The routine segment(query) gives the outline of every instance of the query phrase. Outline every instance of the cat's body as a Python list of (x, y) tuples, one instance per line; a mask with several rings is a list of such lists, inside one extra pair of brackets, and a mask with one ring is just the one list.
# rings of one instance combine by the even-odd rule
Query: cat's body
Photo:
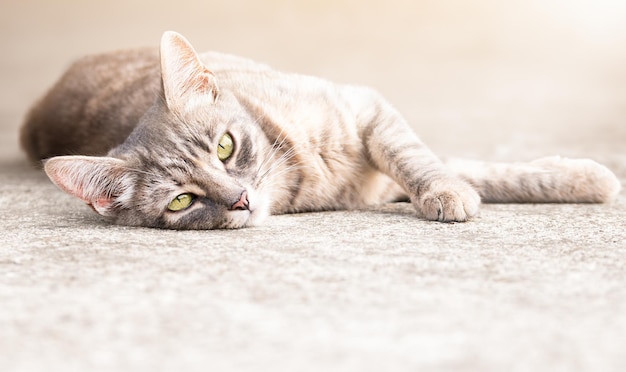
[(369, 88), (333, 84), (322, 79), (278, 72), (248, 60), (216, 53), (197, 54), (179, 34), (166, 33), (162, 39), (160, 63), (157, 50), (137, 50), (87, 57), (76, 63), (31, 111), (22, 130), (22, 145), (32, 160), (51, 158), (44, 167), (52, 180), (64, 190), (84, 200), (98, 212), (123, 224), (183, 229), (234, 228), (259, 223), (267, 214), (357, 208), (408, 197), (423, 218), (444, 221), (465, 221), (476, 214), (481, 200), (500, 202), (604, 202), (615, 196), (621, 185), (607, 168), (591, 161), (548, 158), (525, 164), (454, 163), (453, 173), (418, 138), (400, 116), (383, 98)]

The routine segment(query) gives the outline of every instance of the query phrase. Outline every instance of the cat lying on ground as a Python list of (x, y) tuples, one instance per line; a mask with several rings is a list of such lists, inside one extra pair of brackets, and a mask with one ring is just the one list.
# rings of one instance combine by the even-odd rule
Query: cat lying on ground
[(318, 78), (278, 72), (248, 60), (216, 53), (197, 54), (187, 40), (174, 31), (163, 34), (159, 53), (155, 50), (133, 50), (85, 57), (74, 64), (51, 90), (31, 110), (20, 133), (22, 146), (33, 161), (45, 160), (45, 173), (63, 190), (85, 201), (97, 212), (120, 224), (177, 229), (239, 228), (259, 223), (270, 214), (359, 208), (401, 199), (410, 200), (421, 218), (445, 222), (466, 221), (477, 214), (480, 202), (607, 202), (617, 195), (621, 184), (607, 168), (590, 160), (573, 160), (556, 157), (544, 158), (528, 163), (491, 163), (458, 161), (445, 165), (424, 145), (396, 110), (372, 89), (336, 84)]

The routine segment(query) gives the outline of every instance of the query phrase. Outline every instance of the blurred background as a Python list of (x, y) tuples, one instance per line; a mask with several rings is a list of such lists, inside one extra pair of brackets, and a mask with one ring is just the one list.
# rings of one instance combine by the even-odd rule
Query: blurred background
[(438, 153), (503, 159), (535, 156), (558, 152), (577, 155), (600, 150), (623, 151), (626, 140), (626, 2), (622, 0), (333, 0), (197, 1), (187, 0), (165, 1), (1, 0), (0, 11), (0, 136), (0, 157), (22, 157), (17, 148), (17, 129), (28, 106), (55, 81), (72, 60), (84, 54), (122, 48), (157, 45), (163, 30), (174, 30), (184, 34), (199, 51), (214, 50), (236, 54), (267, 63), (278, 69), (320, 76), (339, 82), (373, 86), (384, 94), (406, 117), (422, 138)]

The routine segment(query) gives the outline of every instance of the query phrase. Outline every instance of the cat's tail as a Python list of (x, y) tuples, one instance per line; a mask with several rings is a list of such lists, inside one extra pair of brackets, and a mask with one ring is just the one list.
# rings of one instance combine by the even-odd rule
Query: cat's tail
[(522, 163), (496, 163), (455, 159), (450, 159), (446, 163), (452, 171), (474, 186), (479, 193), (483, 202), (492, 203), (602, 203), (611, 201), (616, 197), (621, 188), (621, 184), (615, 175), (606, 167), (594, 161), (587, 159), (569, 159), (556, 156), (538, 159), (534, 161)]

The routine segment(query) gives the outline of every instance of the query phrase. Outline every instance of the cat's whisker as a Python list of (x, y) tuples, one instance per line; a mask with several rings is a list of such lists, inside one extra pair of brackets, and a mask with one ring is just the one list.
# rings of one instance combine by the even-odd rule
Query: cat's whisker
[[(276, 178), (278, 178), (296, 169), (300, 170), (313, 169), (313, 167), (306, 165), (303, 161), (299, 161), (289, 166), (284, 168), (280, 168), (280, 164), (276, 164), (276, 166), (272, 166), (264, 175), (264, 177), (260, 178), (257, 187), (261, 187), (266, 181), (270, 181)], [(319, 178), (319, 176), (311, 174), (306, 175), (311, 178)], [(280, 170), (276, 172), (272, 172), (277, 169)]]
[(261, 173), (264, 168), (267, 167), (271, 167), (273, 161), (280, 148), (273, 145), (272, 149), (269, 154), (259, 166), (257, 170), (257, 174)]
[[(285, 134), (283, 129), (281, 129), (281, 131), (277, 137), (272, 145), (272, 150), (271, 157), (268, 158), (270, 161), (272, 157), (276, 155), (276, 154), (279, 150), (283, 149), (285, 141), (287, 140), (287, 135)], [(278, 141), (281, 137), (282, 135), (282, 140)]]
[[(276, 170), (281, 168), (279, 167), (284, 163), (282, 162), (271, 165), (262, 173), (256, 178), (256, 185), (260, 185), (266, 181), (273, 179), (276, 177), (277, 172), (273, 172)], [(287, 170), (290, 171), (296, 167), (297, 166), (290, 166), (284, 169), (277, 173), (283, 174), (287, 172)]]
[(271, 146), (271, 150), (269, 154), (263, 161), (259, 166), (257, 170), (257, 174), (260, 173), (263, 168), (264, 167), (272, 162), (278, 151), (282, 148), (283, 144), (286, 139), (285, 135), (282, 140), (279, 144), (278, 141), (283, 133), (282, 129), (281, 132), (278, 137), (274, 140), (274, 142)]
[(295, 165), (287, 168), (283, 169), (278, 172), (274, 173), (270, 173), (268, 177), (266, 178), (269, 180), (280, 177), (281, 176), (290, 172), (294, 169), (301, 169), (303, 168), (297, 165)]
[[(293, 151), (289, 150), (289, 151), (285, 153), (273, 163), (269, 164), (269, 166), (263, 172), (259, 174), (257, 178), (259, 184), (270, 175), (272, 175), (273, 170), (279, 169), (288, 161), (295, 156), (295, 150)], [(293, 165), (286, 168), (291, 170), (296, 167), (297, 163)]]
[[(275, 141), (271, 153), (258, 168), (257, 173), (257, 179), (262, 179), (273, 169), (280, 166), (295, 156), (295, 150), (293, 147), (284, 152), (278, 159), (274, 159), (279, 150), (281, 149), (286, 139), (286, 137), (276, 146), (279, 136)], [(265, 170), (264, 167), (268, 167)]]
[(294, 148), (290, 148), (289, 150), (284, 153), (274, 162), (269, 165), (268, 169), (265, 170), (260, 176), (260, 178), (262, 178), (271, 171), (281, 166), (290, 160), (295, 156), (296, 152)]

